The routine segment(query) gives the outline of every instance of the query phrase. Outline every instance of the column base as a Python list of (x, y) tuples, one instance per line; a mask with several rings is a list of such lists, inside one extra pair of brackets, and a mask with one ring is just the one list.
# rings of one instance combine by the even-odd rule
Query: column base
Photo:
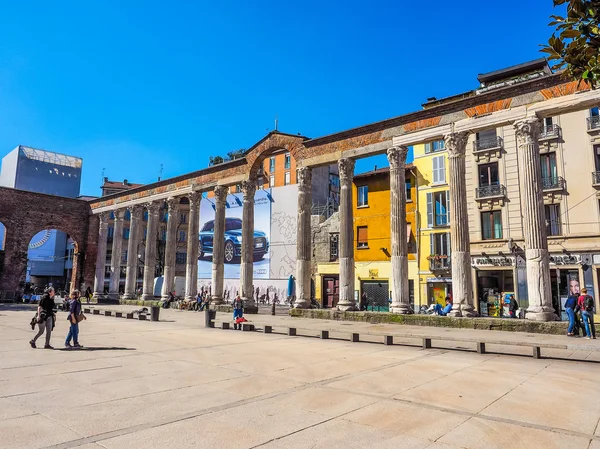
[(219, 296), (212, 296), (211, 299), (211, 304), (216, 305), (220, 305), (224, 303), (223, 298)]
[(479, 313), (477, 311), (473, 306), (467, 305), (462, 305), (461, 308), (461, 312), (463, 317), (479, 317)]
[(550, 308), (550, 310), (542, 308), (536, 308), (531, 310), (527, 309), (526, 315), (525, 319), (533, 321), (542, 321), (544, 322), (557, 321), (559, 320), (558, 316), (554, 313), (554, 309)]
[(106, 295), (102, 293), (94, 292), (92, 298), (92, 299), (96, 300), (103, 299), (107, 296)]
[(169, 299), (169, 295), (161, 295), (160, 299), (165, 301)]
[(154, 301), (155, 299), (155, 297), (151, 294), (142, 294), (141, 299), (141, 300), (146, 301)]
[(113, 292), (108, 294), (107, 299), (112, 300), (120, 300), (120, 296), (119, 293), (115, 293)]
[(414, 310), (408, 305), (397, 305), (399, 306), (392, 305), (390, 309), (390, 312), (397, 314), (407, 315), (409, 314), (413, 314)]
[(307, 309), (311, 308), (311, 303), (310, 299), (302, 299), (298, 298), (294, 303), (293, 308), (298, 309)]
[(353, 302), (349, 302), (343, 303), (338, 302), (337, 307), (338, 310), (344, 312), (351, 311), (355, 311), (357, 310), (356, 306)]
[(125, 293), (122, 297), (122, 299), (127, 300), (133, 300), (137, 299), (137, 295), (135, 294)]

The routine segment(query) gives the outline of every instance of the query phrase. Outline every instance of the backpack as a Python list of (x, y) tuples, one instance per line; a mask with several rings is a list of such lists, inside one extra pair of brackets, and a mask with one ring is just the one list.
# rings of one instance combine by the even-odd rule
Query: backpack
[(583, 303), (585, 311), (589, 311), (587, 312), (593, 311), (595, 304), (594, 305), (594, 300), (591, 296), (587, 295), (586, 296)]

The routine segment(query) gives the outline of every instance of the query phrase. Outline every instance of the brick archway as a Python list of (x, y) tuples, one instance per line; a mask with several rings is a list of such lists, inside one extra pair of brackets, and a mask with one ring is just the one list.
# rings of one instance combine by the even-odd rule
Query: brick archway
[(301, 136), (281, 133), (276, 131), (273, 131), (260, 141), (248, 150), (246, 155), (247, 167), (247, 178), (258, 172), (258, 170), (262, 165), (265, 159), (274, 153), (283, 149), (289, 151), (291, 155), (295, 160), (299, 159), (301, 152), (304, 147), (303, 142), (308, 138)]

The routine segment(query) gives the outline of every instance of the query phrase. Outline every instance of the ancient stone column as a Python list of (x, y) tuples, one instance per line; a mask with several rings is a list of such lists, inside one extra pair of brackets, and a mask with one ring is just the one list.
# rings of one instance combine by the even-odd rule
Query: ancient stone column
[(214, 304), (223, 304), (224, 277), (224, 249), (225, 239), (224, 235), (225, 229), (225, 213), (228, 188), (224, 186), (216, 186), (214, 190), (215, 198), (215, 214), (213, 240), (212, 271), (212, 276), (211, 299)]
[(180, 199), (176, 197), (171, 197), (167, 199), (168, 213), (166, 236), (165, 257), (162, 288), (161, 293), (162, 300), (166, 300), (169, 298), (169, 294), (174, 291), (174, 284), (177, 243), (177, 230), (179, 223), (179, 205)]
[(552, 303), (550, 277), (549, 258), (543, 201), (543, 191), (540, 164), (539, 142), (540, 122), (535, 118), (529, 118), (515, 123), (516, 133), (520, 163), (521, 194), (525, 248), (529, 305), (526, 316), (527, 319), (539, 321), (553, 321), (557, 319)]
[(353, 211), (353, 197), (352, 192), (353, 174), (355, 163), (354, 159), (342, 158), (338, 162), (340, 181), (340, 202), (339, 209), (340, 225), (339, 248), (339, 269), (340, 273), (339, 282), (339, 301), (337, 307), (339, 311), (350, 311), (355, 310), (356, 306), (354, 296), (354, 291), (355, 279), (354, 272), (355, 268), (354, 263), (354, 234)]
[(185, 295), (186, 299), (192, 299), (196, 297), (197, 293), (198, 266), (199, 244), (199, 215), (200, 203), (202, 196), (201, 192), (193, 192), (188, 197), (190, 205), (188, 231), (186, 270), (186, 288)]
[(311, 257), (312, 253), (311, 234), (311, 210), (312, 202), (311, 198), (312, 188), (312, 169), (308, 167), (299, 167), (297, 171), (298, 195), (298, 201), (297, 244), (296, 281), (296, 300), (294, 306), (296, 308), (310, 308), (311, 302)]
[(445, 145), (449, 155), (450, 215), (451, 250), (452, 293), (453, 305), (450, 316), (459, 316), (472, 317), (478, 315), (474, 305), (471, 267), (470, 240), (468, 221), (467, 196), (466, 191), (466, 148), (469, 132), (450, 133), (444, 137)]
[(390, 166), (390, 191), (391, 245), (392, 252), (391, 259), (392, 276), (391, 281), (392, 298), (391, 311), (395, 313), (409, 314), (414, 312), (410, 305), (408, 277), (408, 256), (406, 210), (406, 178), (405, 173), (406, 157), (409, 150), (406, 146), (388, 148), (387, 155)]
[(105, 271), (107, 247), (108, 225), (109, 212), (103, 212), (99, 214), (99, 230), (97, 250), (96, 265), (95, 275), (94, 292), (93, 297), (97, 300), (104, 297), (104, 291)]
[(251, 176), (248, 180), (242, 182), (243, 202), (242, 236), (241, 247), (241, 267), (240, 265), (241, 295), (245, 309), (250, 312), (257, 307), (254, 299), (253, 280), (254, 237), (254, 198), (256, 190), (256, 178)]
[(142, 215), (143, 209), (139, 206), (129, 207), (130, 217), (130, 228), (128, 244), (127, 259), (126, 274), (125, 289), (123, 299), (137, 299), (136, 290), (138, 270), (138, 252), (141, 233), (142, 219)]
[(154, 300), (154, 282), (156, 271), (157, 239), (159, 220), (159, 212), (161, 204), (160, 202), (151, 202), (146, 205), (148, 212), (148, 216), (146, 237), (144, 263), (144, 270), (143, 289), (142, 300), (150, 301)]
[(111, 261), (111, 269), (108, 298), (114, 300), (119, 300), (119, 286), (121, 270), (122, 251), (123, 233), (123, 224), (125, 209), (119, 209), (114, 211), (114, 226)]

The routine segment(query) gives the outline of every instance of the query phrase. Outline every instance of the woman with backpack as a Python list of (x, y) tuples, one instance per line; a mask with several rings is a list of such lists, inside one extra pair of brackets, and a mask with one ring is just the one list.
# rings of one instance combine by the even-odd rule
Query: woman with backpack
[(593, 297), (587, 294), (587, 289), (583, 288), (581, 291), (582, 295), (578, 298), (578, 304), (581, 309), (582, 319), (584, 323), (585, 329), (587, 335), (586, 339), (596, 339), (594, 319), (594, 313), (595, 305)]

